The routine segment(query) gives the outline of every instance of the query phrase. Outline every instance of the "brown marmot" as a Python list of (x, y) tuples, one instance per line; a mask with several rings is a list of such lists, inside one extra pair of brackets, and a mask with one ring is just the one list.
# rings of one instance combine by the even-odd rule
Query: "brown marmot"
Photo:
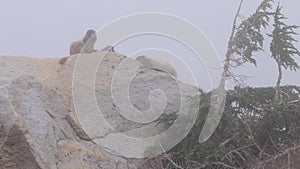
[(140, 62), (143, 66), (141, 68), (145, 69), (147, 68), (154, 69), (159, 71), (163, 71), (169, 73), (176, 78), (177, 78), (177, 73), (175, 69), (172, 65), (165, 61), (157, 59), (153, 57), (147, 56), (140, 56), (135, 59)]
[[(80, 53), (91, 53), (97, 51), (94, 49), (94, 45), (97, 39), (96, 32), (93, 30), (91, 29), (87, 31), (84, 37), (78, 40), (71, 43), (69, 51), (69, 54), (72, 55)], [(63, 57), (59, 62), (60, 64), (64, 64), (68, 58), (69, 57)]]

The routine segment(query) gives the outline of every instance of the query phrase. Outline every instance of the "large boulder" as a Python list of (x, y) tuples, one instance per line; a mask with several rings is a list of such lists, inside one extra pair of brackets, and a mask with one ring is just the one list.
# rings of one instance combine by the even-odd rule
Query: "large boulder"
[[(138, 123), (125, 118), (119, 111), (127, 109), (126, 104), (118, 101), (114, 97), (114, 90), (123, 90), (128, 77), (128, 71), (132, 68), (138, 68), (134, 77), (128, 86), (129, 100), (134, 108), (142, 112), (149, 110), (153, 106), (149, 100), (149, 96), (162, 96), (153, 94), (153, 90), (158, 89), (168, 98), (163, 113), (168, 114), (175, 114), (180, 111), (181, 99), (190, 100), (198, 95), (198, 89), (194, 87), (181, 83), (165, 72), (152, 69), (147, 71), (137, 71), (144, 66), (139, 62), (114, 52), (99, 51), (91, 54), (75, 55), (66, 60), (64, 65), (59, 64), (59, 59), (40, 59), (25, 57), (12, 57), (4, 56), (0, 57), (0, 169), (18, 169), (22, 168), (31, 169), (98, 168), (137, 168), (145, 161), (129, 159), (115, 154), (104, 145), (97, 145), (104, 139), (118, 133), (125, 134), (132, 137), (150, 137), (158, 134), (168, 129), (172, 123), (153, 121), (149, 123)], [(110, 127), (100, 127), (92, 121), (99, 117), (99, 112), (91, 109), (90, 104), (94, 99), (96, 101), (106, 122)], [(116, 96), (123, 98), (127, 93), (117, 92)], [(91, 80), (95, 81), (93, 90), (89, 90)], [(95, 71), (95, 66), (97, 71), (94, 75), (89, 76), (91, 72)], [(117, 76), (120, 80), (115, 82)], [(85, 113), (79, 113), (82, 109)], [(126, 64), (122, 64), (126, 59)], [(95, 93), (89, 95), (91, 91)]]

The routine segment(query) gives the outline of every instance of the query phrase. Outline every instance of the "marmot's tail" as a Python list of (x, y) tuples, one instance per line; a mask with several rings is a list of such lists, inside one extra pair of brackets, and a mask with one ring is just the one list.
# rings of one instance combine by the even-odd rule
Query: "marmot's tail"
[(60, 59), (59, 63), (63, 65), (66, 61), (67, 61), (68, 57), (62, 57), (64, 58)]

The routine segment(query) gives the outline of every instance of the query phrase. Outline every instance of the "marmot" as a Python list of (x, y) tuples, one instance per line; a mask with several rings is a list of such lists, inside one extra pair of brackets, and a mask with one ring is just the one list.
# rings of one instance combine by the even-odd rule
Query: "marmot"
[(170, 64), (162, 60), (159, 60), (155, 58), (148, 56), (140, 56), (135, 59), (138, 61), (143, 65), (142, 68), (148, 68), (155, 69), (160, 71), (164, 71), (169, 73), (176, 78), (177, 78), (177, 73), (174, 67)]
[(88, 30), (83, 38), (78, 40), (71, 43), (70, 48), (70, 55), (76, 54), (79, 53), (90, 53), (95, 52), (94, 45), (97, 39), (96, 32), (93, 30)]
[[(94, 30), (90, 29), (91, 30), (88, 30), (83, 38), (76, 41), (72, 42), (70, 46), (69, 53), (71, 55), (81, 53), (91, 53), (97, 51), (94, 49), (94, 45), (97, 39), (96, 32)], [(69, 57), (63, 57), (59, 62), (60, 64), (64, 64), (68, 58)]]

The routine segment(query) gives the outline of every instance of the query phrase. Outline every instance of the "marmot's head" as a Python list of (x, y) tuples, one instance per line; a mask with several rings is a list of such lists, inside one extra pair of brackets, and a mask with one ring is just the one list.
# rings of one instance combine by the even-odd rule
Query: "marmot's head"
[(83, 39), (84, 44), (85, 43), (89, 40), (91, 39), (89, 38), (93, 38), (94, 43), (95, 42), (97, 38), (96, 36), (96, 32), (93, 30), (91, 29), (87, 31)]

